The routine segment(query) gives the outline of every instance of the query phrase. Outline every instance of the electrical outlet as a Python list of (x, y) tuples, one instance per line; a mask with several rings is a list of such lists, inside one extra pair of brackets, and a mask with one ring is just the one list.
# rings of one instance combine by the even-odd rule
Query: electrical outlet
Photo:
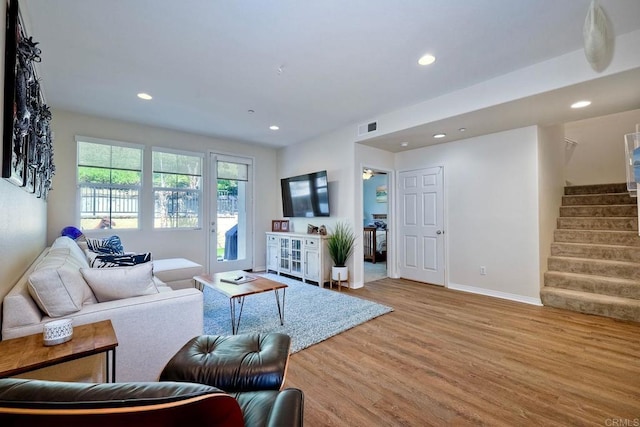
[(484, 266), (480, 266), (480, 273), (481, 275), (485, 275), (487, 274), (486, 267)]

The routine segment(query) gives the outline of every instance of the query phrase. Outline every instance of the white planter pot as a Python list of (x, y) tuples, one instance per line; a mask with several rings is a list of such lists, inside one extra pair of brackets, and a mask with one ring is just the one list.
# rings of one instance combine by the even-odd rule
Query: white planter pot
[(339, 267), (333, 266), (331, 272), (331, 276), (333, 281), (347, 281), (348, 279), (348, 267)]

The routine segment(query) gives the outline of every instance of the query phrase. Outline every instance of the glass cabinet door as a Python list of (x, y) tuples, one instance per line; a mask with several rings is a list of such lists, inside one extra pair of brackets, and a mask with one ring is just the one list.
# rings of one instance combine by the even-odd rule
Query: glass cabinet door
[(293, 238), (290, 239), (291, 243), (291, 251), (290, 249), (291, 261), (290, 272), (295, 273), (302, 273), (302, 239)]
[(289, 248), (290, 250), (290, 239), (286, 238), (280, 238), (280, 256), (279, 260), (280, 264), (280, 271), (290, 272), (290, 258), (289, 260), (290, 253)]

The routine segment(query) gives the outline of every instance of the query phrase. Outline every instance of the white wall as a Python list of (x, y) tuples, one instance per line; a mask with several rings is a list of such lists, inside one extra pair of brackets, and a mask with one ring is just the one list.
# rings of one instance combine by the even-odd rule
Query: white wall
[[(401, 171), (436, 166), (444, 166), (446, 252), (447, 279), (448, 287), (539, 304), (539, 295), (538, 178), (538, 147), (536, 126), (519, 129), (399, 153), (396, 157), (396, 170)], [(480, 266), (486, 266), (487, 275), (480, 275)]]
[[(0, 178), (0, 302), (14, 284), (45, 247), (46, 219), (47, 203), (42, 200), (5, 180)], [(4, 82), (4, 58), (5, 32), (0, 30), (0, 47), (2, 54), (0, 54), (0, 71)], [(0, 2), (0, 16), (6, 16), (6, 2)], [(2, 135), (3, 123), (0, 118), (0, 135)], [(4, 89), (2, 85), (0, 91), (4, 96)], [(3, 111), (3, 103), (0, 103), (0, 111)], [(0, 160), (2, 151), (2, 144), (0, 144)]]
[(547, 261), (551, 253), (551, 244), (553, 240), (553, 233), (557, 226), (557, 220), (564, 190), (564, 157), (565, 152), (564, 129), (562, 125), (548, 127), (538, 129), (538, 171), (539, 175), (538, 184), (539, 216), (540, 274), (540, 286), (543, 286), (544, 278), (543, 274), (547, 269)]
[[(289, 218), (291, 223), (292, 231), (306, 233), (307, 224), (320, 225), (325, 224), (330, 232), (337, 221), (347, 221), (355, 231), (361, 230), (361, 221), (353, 218), (361, 218), (362, 212), (362, 200), (356, 202), (354, 190), (356, 182), (361, 188), (361, 173), (356, 181), (354, 165), (355, 159), (353, 139), (355, 135), (355, 128), (340, 130), (306, 142), (283, 148), (278, 151), (278, 178), (283, 178), (321, 170), (327, 170), (330, 201), (330, 217), (306, 218)], [(354, 268), (354, 265), (362, 264), (362, 234), (356, 231), (357, 241), (354, 253), (348, 263), (350, 287), (362, 287), (362, 273), (361, 268)], [(281, 194), (278, 190), (279, 215), (282, 216)], [(356, 205), (360, 211), (355, 215)]]
[(205, 173), (204, 178), (205, 208), (204, 227), (200, 230), (154, 230), (149, 220), (153, 207), (150, 179), (144, 183), (143, 208), (147, 210), (147, 222), (143, 222), (141, 230), (109, 230), (101, 233), (119, 234), (127, 251), (151, 251), (154, 258), (185, 257), (207, 266), (207, 248), (209, 238), (208, 217), (208, 191), (212, 188), (209, 182), (207, 153), (211, 150), (254, 158), (254, 190), (255, 218), (253, 260), (255, 269), (264, 269), (266, 262), (266, 244), (265, 231), (270, 229), (272, 217), (276, 216), (277, 208), (275, 193), (279, 192), (276, 177), (276, 149), (224, 140), (114, 120), (94, 117), (61, 110), (54, 110), (52, 127), (55, 134), (55, 155), (56, 171), (49, 203), (47, 237), (49, 245), (60, 233), (61, 229), (68, 225), (76, 225), (77, 212), (76, 199), (76, 135), (143, 144), (148, 147), (157, 146), (205, 153)]
[(572, 122), (565, 124), (565, 136), (579, 144), (567, 147), (565, 157), (565, 179), (569, 185), (583, 185), (626, 182), (626, 173), (624, 135), (635, 131), (636, 124), (640, 124), (640, 109), (594, 118)]

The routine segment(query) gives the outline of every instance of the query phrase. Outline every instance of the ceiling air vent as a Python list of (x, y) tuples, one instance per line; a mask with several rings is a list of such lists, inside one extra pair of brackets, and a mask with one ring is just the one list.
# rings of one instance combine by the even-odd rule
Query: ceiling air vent
[(358, 126), (358, 136), (360, 136), (377, 131), (378, 124), (377, 120), (372, 122), (364, 124)]

